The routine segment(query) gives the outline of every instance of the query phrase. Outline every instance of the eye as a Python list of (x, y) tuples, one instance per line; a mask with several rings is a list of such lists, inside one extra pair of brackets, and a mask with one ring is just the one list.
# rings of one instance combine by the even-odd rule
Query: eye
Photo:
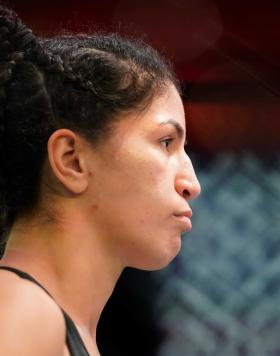
[(164, 148), (168, 150), (168, 148), (171, 143), (174, 139), (171, 137), (164, 139), (160, 141), (160, 143)]

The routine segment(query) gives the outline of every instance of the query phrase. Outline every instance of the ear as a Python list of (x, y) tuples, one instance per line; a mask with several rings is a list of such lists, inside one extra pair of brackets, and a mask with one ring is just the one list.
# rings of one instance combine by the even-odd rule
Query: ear
[(53, 172), (56, 177), (70, 193), (78, 194), (82, 193), (87, 189), (88, 183), (87, 167), (85, 161), (82, 139), (72, 131), (68, 129), (58, 129), (50, 137), (48, 141), (48, 152), (49, 162)]

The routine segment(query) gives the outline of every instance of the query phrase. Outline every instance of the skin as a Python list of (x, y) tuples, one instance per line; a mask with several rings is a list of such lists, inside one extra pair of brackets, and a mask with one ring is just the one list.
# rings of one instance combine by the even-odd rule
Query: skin
[[(132, 114), (117, 123), (104, 143), (93, 146), (71, 130), (63, 129), (55, 131), (48, 141), (48, 159), (45, 164), (39, 204), (36, 213), (28, 214), (17, 220), (10, 234), (7, 250), (0, 264), (13, 266), (29, 273), (49, 291), (57, 303), (50, 303), (47, 295), (30, 282), (22, 280), (5, 271), (0, 271), (0, 286), (6, 285), (6, 294), (0, 293), (0, 304), (4, 305), (3, 310), (8, 310), (15, 301), (13, 288), (26, 289), (26, 298), (20, 304), (33, 315), (33, 306), (40, 300), (45, 306), (41, 312), (41, 320), (48, 320), (40, 328), (35, 324), (28, 329), (23, 326), (17, 327), (24, 335), (26, 344), (30, 340), (33, 348), (40, 350), (45, 346), (49, 355), (68, 355), (65, 345), (65, 330), (57, 304), (68, 313), (75, 323), (91, 355), (99, 355), (96, 343), (96, 327), (102, 311), (123, 269), (127, 266), (148, 270), (164, 268), (179, 252), (181, 245), (181, 234), (191, 228), (190, 222), (175, 217), (188, 209), (188, 201), (198, 196), (200, 187), (190, 160), (184, 149), (186, 130), (183, 104), (175, 87), (170, 84), (163, 95), (155, 99), (147, 110), (140, 114)], [(45, 344), (34, 345), (33, 333), (43, 331), (50, 321), (59, 336), (55, 343), (51, 334)], [(2, 335), (2, 326), (11, 323), (8, 314), (3, 312), (0, 323), (0, 335)], [(35, 298), (34, 303), (26, 307), (29, 298)], [(0, 351), (9, 356), (17, 354)]]

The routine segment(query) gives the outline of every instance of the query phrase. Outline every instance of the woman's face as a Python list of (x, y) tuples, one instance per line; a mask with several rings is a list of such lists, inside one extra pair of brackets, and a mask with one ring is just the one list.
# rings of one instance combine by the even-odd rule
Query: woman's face
[(92, 168), (88, 196), (88, 206), (89, 218), (95, 231), (112, 253), (119, 256), (123, 265), (148, 270), (158, 269), (167, 265), (179, 252), (181, 245), (181, 234), (191, 229), (191, 221), (185, 216), (190, 209), (187, 201), (196, 197), (200, 192), (200, 186), (189, 157), (185, 152), (184, 147), (186, 137), (184, 109), (177, 91), (174, 86), (170, 85), (163, 96), (155, 99), (150, 107), (144, 113), (130, 116), (120, 121), (113, 130), (109, 138), (95, 150), (91, 150)]

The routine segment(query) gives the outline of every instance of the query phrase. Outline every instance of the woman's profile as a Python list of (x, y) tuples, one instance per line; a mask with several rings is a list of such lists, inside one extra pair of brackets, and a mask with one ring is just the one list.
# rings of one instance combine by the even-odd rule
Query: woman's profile
[(200, 188), (190, 160), (184, 149), (186, 134), (184, 110), (178, 82), (169, 65), (155, 50), (140, 41), (126, 39), (116, 34), (107, 34), (62, 36), (46, 39), (36, 37), (10, 9), (0, 6), (0, 141), (1, 171), (0, 176), (1, 240), (5, 247), (0, 264), (0, 354), (8, 356), (100, 355), (96, 344), (96, 328), (101, 313), (121, 273), (127, 266), (145, 270), (156, 270), (164, 267), (179, 253), (182, 233), (191, 229), (191, 210), (187, 202), (199, 194)]

